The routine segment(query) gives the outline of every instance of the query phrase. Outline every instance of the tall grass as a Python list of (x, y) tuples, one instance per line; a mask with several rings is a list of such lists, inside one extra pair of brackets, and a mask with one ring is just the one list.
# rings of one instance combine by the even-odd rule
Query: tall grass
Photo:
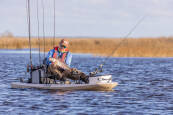
[[(169, 38), (163, 37), (161, 38), (130, 38), (125, 40), (116, 51), (115, 51), (113, 55), (112, 53), (122, 41), (123, 39), (118, 38), (114, 39), (100, 39), (92, 38), (94, 39), (88, 38), (81, 38), (83, 39), (78, 38), (74, 38), (68, 39), (70, 43), (70, 47), (69, 48), (71, 52), (76, 53), (91, 53), (97, 55), (111, 56), (120, 57), (173, 57), (173, 38)], [(29, 48), (28, 41), (29, 40), (25, 38), (5, 37), (1, 37), (0, 40), (0, 49), (18, 49)], [(53, 48), (53, 39), (49, 38), (46, 38), (46, 51), (48, 51)], [(36, 38), (32, 38), (31, 42), (32, 44), (32, 48), (38, 48), (38, 39)], [(56, 38), (55, 40), (55, 44), (58, 45), (59, 44), (60, 38)], [(40, 43), (42, 51), (43, 51), (43, 38)]]

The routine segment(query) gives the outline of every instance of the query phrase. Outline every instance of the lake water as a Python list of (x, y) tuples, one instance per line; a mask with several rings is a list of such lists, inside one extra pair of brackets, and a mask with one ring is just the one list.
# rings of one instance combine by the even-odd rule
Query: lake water
[[(18, 81), (18, 77), (24, 77), (26, 70), (26, 65), (29, 61), (29, 53), (13, 50), (0, 50), (0, 114), (4, 115), (7, 114), (29, 114), (34, 115), (41, 114), (39, 115), (48, 114), (52, 115), (57, 114), (87, 114), (110, 115), (108, 114), (124, 115), (128, 114), (135, 115), (160, 114), (164, 115), (173, 114), (173, 58), (109, 58), (104, 68), (103, 74), (110, 74), (113, 76), (113, 80), (120, 84), (114, 89), (115, 91), (108, 92), (100, 91), (65, 91), (67, 92), (57, 91), (42, 90), (32, 89), (14, 89), (10, 88), (10, 83)], [(86, 73), (92, 71), (95, 67), (104, 61), (105, 57), (94, 57), (90, 55), (74, 55), (72, 62), (72, 67), (75, 67), (85, 72)], [(38, 62), (38, 55), (36, 52), (32, 55), (33, 57), (33, 62), (36, 63)]]

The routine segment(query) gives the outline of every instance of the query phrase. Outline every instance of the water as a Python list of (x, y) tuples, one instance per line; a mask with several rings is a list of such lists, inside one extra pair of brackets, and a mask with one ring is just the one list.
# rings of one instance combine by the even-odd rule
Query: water
[[(65, 92), (44, 90), (30, 89), (10, 89), (10, 83), (18, 81), (18, 78), (25, 75), (26, 68), (25, 67), (28, 62), (29, 58), (29, 53), (20, 53), (20, 51), (12, 51), (9, 53), (3, 52), (5, 51), (0, 51), (0, 93), (0, 114), (42, 114), (52, 114), (50, 115), (59, 114), (100, 114), (98, 115), (118, 114), (122, 115), (127, 114), (137, 115), (148, 114), (173, 114), (173, 59), (171, 58), (109, 58), (106, 65), (104, 67), (104, 74), (113, 74), (113, 80), (120, 84), (114, 89), (115, 91), (108, 92), (98, 91), (67, 91)], [(94, 69), (98, 65), (105, 59), (102, 57), (93, 57), (89, 55), (74, 55), (73, 57), (72, 66), (77, 68), (87, 73)], [(33, 63), (36, 63), (38, 60), (38, 55), (33, 53)]]

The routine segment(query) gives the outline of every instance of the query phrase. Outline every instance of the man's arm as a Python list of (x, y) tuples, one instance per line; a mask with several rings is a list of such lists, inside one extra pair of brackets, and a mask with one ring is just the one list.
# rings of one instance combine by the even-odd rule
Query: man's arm
[(68, 52), (65, 63), (70, 67), (72, 59), (72, 54), (69, 52)]
[(52, 56), (54, 51), (53, 50), (53, 49), (49, 51), (46, 58), (46, 64), (48, 65), (52, 63), (49, 61), (50, 56), (51, 58)]

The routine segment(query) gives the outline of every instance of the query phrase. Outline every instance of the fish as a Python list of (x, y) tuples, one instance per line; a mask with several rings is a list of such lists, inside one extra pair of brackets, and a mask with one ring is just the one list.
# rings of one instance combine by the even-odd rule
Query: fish
[(71, 68), (66, 64), (60, 60), (56, 58), (49, 58), (49, 62), (50, 60), (54, 65), (59, 67), (65, 70), (71, 70)]
[(79, 70), (75, 68), (71, 68), (63, 62), (60, 60), (56, 58), (49, 58), (49, 62), (50, 61), (56, 66), (61, 68), (65, 70), (69, 70), (70, 72), (70, 76), (65, 76), (68, 78), (75, 80), (81, 80), (86, 83), (89, 83), (89, 76), (85, 75), (84, 73)]

